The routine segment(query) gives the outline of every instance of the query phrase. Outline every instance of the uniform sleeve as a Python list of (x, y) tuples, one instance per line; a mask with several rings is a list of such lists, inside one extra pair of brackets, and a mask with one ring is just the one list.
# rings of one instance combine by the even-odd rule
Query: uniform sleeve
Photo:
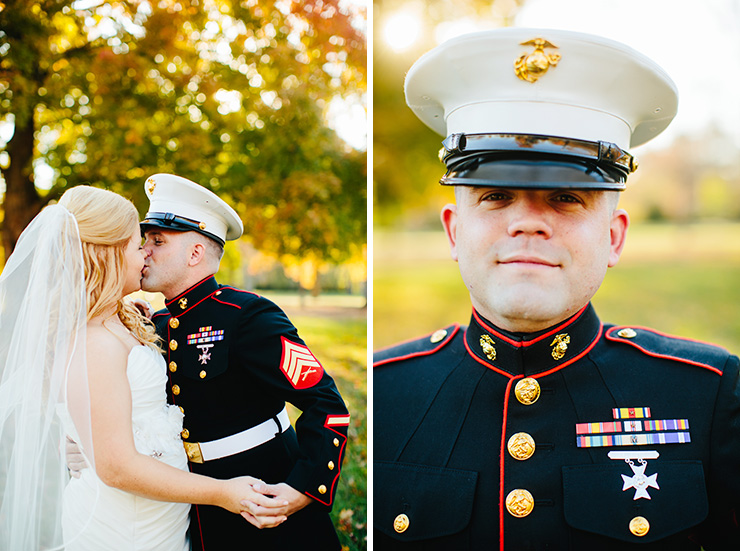
[(347, 442), (347, 434), (350, 416), (332, 378), (298, 335), (297, 331), (283, 311), (267, 299), (261, 298), (243, 314), (238, 332), (237, 353), (240, 361), (267, 389), (302, 410), (295, 426), (301, 455), (285, 482), (328, 508), (332, 507)]
[(711, 440), (712, 450), (711, 470), (709, 477), (711, 529), (704, 536), (703, 546), (707, 551), (740, 549), (740, 360), (735, 356), (730, 356), (724, 367), (714, 411)]

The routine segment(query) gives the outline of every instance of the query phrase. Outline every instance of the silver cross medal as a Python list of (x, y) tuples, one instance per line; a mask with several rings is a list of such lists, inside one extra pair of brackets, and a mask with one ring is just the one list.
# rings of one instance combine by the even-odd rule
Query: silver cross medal
[(206, 344), (204, 345), (197, 345), (197, 348), (201, 349), (202, 352), (198, 359), (201, 363), (203, 365), (207, 363), (207, 361), (211, 359), (210, 351), (208, 350), (214, 346), (213, 344)]
[[(659, 457), (658, 451), (612, 451), (607, 454), (610, 459), (623, 460), (629, 465), (633, 473), (633, 476), (621, 475), (624, 483), (622, 491), (626, 491), (631, 488), (635, 488), (635, 494), (632, 500), (645, 499), (652, 499), (647, 490), (651, 487), (660, 490), (657, 481), (657, 473), (647, 476), (644, 474), (647, 466), (647, 459), (655, 459)], [(640, 465), (634, 465), (633, 460), (637, 460)]]

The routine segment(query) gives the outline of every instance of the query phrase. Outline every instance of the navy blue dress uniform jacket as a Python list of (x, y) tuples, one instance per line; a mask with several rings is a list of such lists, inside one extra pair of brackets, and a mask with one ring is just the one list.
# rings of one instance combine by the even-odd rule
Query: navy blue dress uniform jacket
[(184, 411), (183, 441), (192, 443), (214, 441), (243, 431), (276, 417), (289, 401), (302, 411), (294, 427), (281, 432), (275, 419), (276, 437), (255, 448), (211, 461), (189, 463), (192, 472), (222, 479), (249, 475), (273, 484), (283, 482), (313, 498), (312, 504), (289, 517), (287, 521), (275, 528), (258, 530), (240, 516), (214, 506), (193, 506), (191, 510), (191, 541), (193, 549), (301, 549), (332, 550), (339, 549), (338, 539), (328, 513), (333, 503), (346, 444), (349, 415), (334, 382), (310, 352), (285, 314), (272, 302), (255, 294), (220, 285), (210, 276), (166, 303), (166, 308), (152, 316), (158, 333), (162, 337), (169, 377), (168, 399)]
[(542, 333), (519, 335), (498, 330), (474, 311), (469, 327), (452, 326), (421, 339), (381, 351), (374, 358), (374, 541), (376, 550), (577, 550), (600, 551), (637, 549), (666, 551), (740, 549), (737, 509), (740, 498), (740, 388), (738, 358), (715, 346), (663, 335), (645, 328), (602, 325), (590, 304), (566, 322)]

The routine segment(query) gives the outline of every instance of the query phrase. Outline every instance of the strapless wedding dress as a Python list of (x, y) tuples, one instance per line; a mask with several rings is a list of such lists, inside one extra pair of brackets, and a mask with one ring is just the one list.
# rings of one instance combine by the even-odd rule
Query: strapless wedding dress
[[(162, 502), (141, 497), (104, 485), (92, 469), (86, 467), (79, 478), (72, 478), (65, 490), (62, 521), (66, 551), (187, 551), (189, 547), (187, 535), (190, 504)], [(183, 416), (178, 407), (167, 404), (165, 387), (167, 379), (165, 362), (158, 352), (146, 346), (135, 346), (130, 352), (127, 363), (127, 373), (132, 395), (132, 418), (135, 444), (137, 451), (180, 469), (187, 470), (187, 460), (180, 436)]]

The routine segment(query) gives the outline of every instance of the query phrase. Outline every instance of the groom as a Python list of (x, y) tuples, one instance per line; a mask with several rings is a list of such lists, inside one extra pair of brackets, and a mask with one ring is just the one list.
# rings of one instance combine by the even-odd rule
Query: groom
[[(255, 489), (283, 501), (288, 519), (276, 528), (261, 531), (237, 516), (215, 507), (193, 505), (191, 512), (191, 548), (216, 550), (229, 548), (333, 550), (340, 546), (328, 513), (333, 503), (345, 448), (350, 417), (334, 382), (298, 335), (297, 330), (279, 307), (259, 295), (218, 284), (215, 280), (225, 241), (240, 238), (244, 227), (235, 211), (215, 194), (183, 177), (158, 173), (144, 182), (150, 202), (149, 211), (141, 224), (147, 254), (141, 289), (165, 294), (165, 308), (152, 316), (158, 333), (162, 337), (169, 377), (168, 400), (184, 411), (183, 439), (192, 472), (223, 479), (247, 474), (266, 481)], [(265, 509), (249, 503), (250, 520), (258, 524), (270, 515)], [(284, 406), (289, 401), (302, 411), (293, 430)]]

